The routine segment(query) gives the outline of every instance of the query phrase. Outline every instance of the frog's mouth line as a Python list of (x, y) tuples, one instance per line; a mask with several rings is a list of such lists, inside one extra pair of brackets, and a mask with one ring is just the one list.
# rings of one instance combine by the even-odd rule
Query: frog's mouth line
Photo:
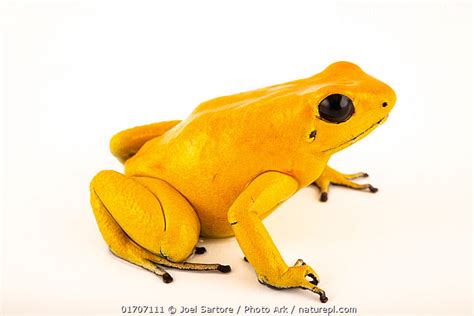
[(359, 134), (347, 141), (341, 144), (336, 146), (322, 151), (323, 152), (331, 151), (339, 148), (349, 143), (354, 142), (359, 138), (368, 132), (374, 129), (386, 120), (388, 116), (386, 116), (381, 119)]

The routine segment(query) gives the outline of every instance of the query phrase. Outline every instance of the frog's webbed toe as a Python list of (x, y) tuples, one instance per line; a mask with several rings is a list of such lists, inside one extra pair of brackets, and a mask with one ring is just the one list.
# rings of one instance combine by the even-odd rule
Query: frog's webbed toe
[(348, 174), (341, 173), (333, 169), (327, 166), (323, 172), (317, 180), (312, 183), (319, 187), (321, 192), (320, 201), (325, 203), (328, 199), (328, 191), (331, 184), (342, 186), (358, 190), (368, 190), (373, 193), (375, 193), (379, 190), (370, 184), (361, 184), (351, 181), (352, 180), (360, 178), (365, 178), (369, 176), (368, 174), (363, 172)]

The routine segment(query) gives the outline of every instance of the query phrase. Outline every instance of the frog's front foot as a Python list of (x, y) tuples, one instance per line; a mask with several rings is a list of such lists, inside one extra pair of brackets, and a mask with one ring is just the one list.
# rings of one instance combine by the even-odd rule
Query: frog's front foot
[(326, 303), (328, 300), (324, 290), (320, 289), (317, 285), (319, 282), (319, 278), (315, 271), (310, 266), (306, 265), (302, 259), (298, 259), (294, 266), (290, 267), (284, 272), (281, 274), (275, 273), (277, 274), (259, 275), (258, 278), (259, 282), (272, 288), (277, 289), (299, 288), (306, 289), (318, 294), (322, 303)]
[(313, 183), (318, 186), (321, 192), (320, 201), (325, 202), (328, 200), (328, 191), (330, 184), (338, 185), (347, 187), (358, 190), (363, 190), (368, 189), (371, 193), (375, 193), (379, 190), (370, 184), (361, 184), (350, 181), (355, 179), (368, 177), (368, 174), (362, 172), (351, 174), (344, 174), (337, 171), (328, 166), (327, 165), (320, 177)]

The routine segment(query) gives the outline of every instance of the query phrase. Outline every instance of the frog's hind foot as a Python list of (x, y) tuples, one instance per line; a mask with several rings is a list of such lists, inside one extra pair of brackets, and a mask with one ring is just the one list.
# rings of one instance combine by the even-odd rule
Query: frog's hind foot
[(351, 174), (347, 174), (341, 173), (327, 166), (323, 172), (320, 176), (314, 183), (321, 191), (320, 201), (325, 203), (328, 199), (328, 191), (331, 184), (342, 186), (358, 190), (364, 190), (368, 189), (371, 193), (375, 193), (379, 190), (370, 184), (361, 184), (351, 181), (355, 179), (368, 177), (367, 173), (362, 172)]
[(113, 254), (122, 259), (150, 271), (163, 278), (164, 283), (169, 283), (174, 279), (162, 267), (167, 267), (185, 270), (230, 272), (230, 267), (225, 265), (193, 263), (183, 262), (194, 252), (203, 252), (203, 247), (196, 247), (199, 240), (200, 222), (194, 210), (186, 199), (168, 183), (159, 179), (143, 177), (127, 176), (114, 171), (102, 171), (95, 176), (90, 185), (92, 208), (101, 233)]
[[(227, 273), (231, 271), (231, 267), (227, 265), (182, 262), (180, 263), (171, 261), (142, 249), (137, 245), (130, 245), (136, 248), (133, 250), (129, 249), (128, 253), (124, 253), (119, 250), (115, 251), (110, 247), (111, 253), (123, 260), (141, 267), (153, 273), (158, 276), (162, 277), (164, 283), (172, 283), (173, 278), (163, 267), (175, 268), (175, 269), (191, 271), (216, 271), (224, 273)], [(132, 255), (132, 253), (141, 254), (138, 256)]]
[[(216, 271), (224, 273), (227, 273), (231, 271), (231, 267), (229, 265), (182, 262), (174, 262), (149, 252), (143, 249), (140, 249), (138, 245), (131, 245), (137, 247), (135, 250), (125, 254), (121, 253), (110, 248), (111, 253), (123, 260), (139, 266), (153, 273), (158, 276), (162, 277), (164, 283), (172, 283), (173, 278), (163, 267), (173, 268), (175, 269), (191, 271)], [(130, 256), (131, 253), (141, 253), (141, 257)]]

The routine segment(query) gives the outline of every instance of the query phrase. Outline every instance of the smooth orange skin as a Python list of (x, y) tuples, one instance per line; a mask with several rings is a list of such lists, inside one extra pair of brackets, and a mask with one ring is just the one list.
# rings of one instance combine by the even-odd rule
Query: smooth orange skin
[[(362, 71), (358, 66), (347, 62), (336, 62), (322, 72), (306, 79), (297, 80), (252, 91), (213, 99), (200, 104), (187, 119), (170, 123), (171, 128), (162, 134), (146, 142), (125, 164), (125, 174), (129, 176), (144, 176), (162, 179), (169, 183), (188, 200), (198, 215), (201, 225), (201, 235), (211, 237), (226, 237), (234, 234), (228, 219), (229, 208), (252, 180), (267, 171), (277, 171), (296, 179), (299, 189), (309, 185), (320, 176), (332, 154), (339, 151), (367, 135), (385, 120), (396, 101), (395, 92), (387, 85)], [(348, 121), (337, 124), (327, 122), (319, 117), (318, 104), (327, 96), (334, 93), (344, 94), (353, 100), (355, 112)], [(119, 146), (112, 143), (110, 149), (117, 151)], [(315, 129), (317, 133), (314, 140), (309, 136)], [(388, 105), (383, 107), (385, 101)]]

